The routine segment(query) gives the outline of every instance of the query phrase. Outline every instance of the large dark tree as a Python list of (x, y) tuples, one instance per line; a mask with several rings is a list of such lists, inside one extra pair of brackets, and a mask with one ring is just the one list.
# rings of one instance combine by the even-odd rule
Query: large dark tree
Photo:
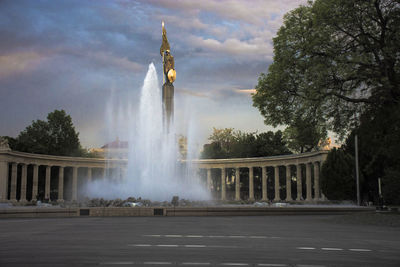
[(43, 154), (67, 156), (80, 156), (84, 154), (84, 152), (81, 148), (80, 142), (78, 136), (79, 135), (74, 128), (71, 117), (66, 114), (64, 110), (56, 110), (48, 114), (47, 121), (38, 120), (34, 121), (22, 131), (16, 139), (16, 141), (13, 145), (12, 149), (24, 152)]
[(321, 171), (321, 189), (323, 193), (328, 199), (333, 200), (356, 200), (356, 186), (353, 173), (354, 173), (354, 158), (348, 153), (341, 149), (338, 150), (335, 148), (329, 152), (327, 159), (322, 166)]
[(353, 128), (358, 119), (355, 115), (372, 106), (390, 105), (400, 101), (400, 3), (395, 0), (317, 0), (294, 10), (285, 16), (283, 25), (274, 39), (274, 60), (269, 69), (268, 74), (261, 74), (256, 87), (257, 91), (253, 98), (254, 104), (265, 118), (267, 124), (277, 125), (281, 124), (292, 125), (293, 119), (300, 114), (304, 118), (313, 117), (319, 124), (323, 123), (331, 130), (344, 136)]
[[(258, 108), (268, 124), (295, 126), (298, 119), (305, 121), (311, 117), (315, 125), (322, 126), (337, 133), (343, 138), (347, 137), (345, 153), (354, 154), (354, 136), (357, 132), (359, 138), (360, 170), (364, 180), (361, 194), (364, 201), (377, 199), (377, 179), (382, 177), (384, 194), (391, 203), (400, 203), (400, 199), (393, 192), (393, 188), (400, 188), (400, 168), (398, 152), (400, 148), (400, 126), (399, 122), (400, 104), (400, 2), (395, 0), (317, 0), (294, 10), (285, 16), (283, 25), (274, 39), (274, 61), (270, 66), (267, 74), (260, 74), (256, 93), (253, 97), (254, 106)], [(341, 179), (339, 174), (336, 179)]]

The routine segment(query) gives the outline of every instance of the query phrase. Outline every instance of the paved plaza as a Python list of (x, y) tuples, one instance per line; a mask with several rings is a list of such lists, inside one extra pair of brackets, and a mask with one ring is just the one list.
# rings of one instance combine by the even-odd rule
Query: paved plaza
[[(0, 266), (158, 266), (162, 265), (173, 266), (358, 266), (400, 266), (400, 230), (399, 225), (400, 215), (382, 215), (372, 214), (372, 222), (368, 221), (368, 215), (354, 214), (355, 215), (303, 216), (208, 217), (127, 217), (89, 218), (7, 219), (0, 220)], [(378, 215), (378, 224), (373, 225)]]

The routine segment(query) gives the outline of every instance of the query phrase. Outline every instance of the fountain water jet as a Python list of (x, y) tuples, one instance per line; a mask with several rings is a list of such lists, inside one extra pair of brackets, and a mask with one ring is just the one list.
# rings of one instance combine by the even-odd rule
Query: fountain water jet
[[(156, 69), (153, 63), (150, 64), (141, 92), (138, 116), (132, 117), (132, 110), (122, 111), (120, 104), (118, 112), (114, 112), (113, 103), (109, 104), (107, 117), (114, 129), (127, 130), (129, 138), (129, 147), (127, 171), (122, 180), (114, 181), (109, 178), (104, 180), (97, 180), (88, 187), (89, 196), (100, 196), (110, 198), (125, 198), (130, 196), (146, 198), (154, 200), (169, 200), (176, 195), (183, 198), (200, 200), (209, 199), (209, 193), (200, 183), (193, 168), (189, 165), (183, 165), (179, 160), (178, 144), (174, 124), (174, 88), (173, 83), (176, 77), (174, 66), (174, 58), (171, 54), (165, 28), (162, 21), (162, 43), (160, 51), (163, 61), (163, 79), (162, 94), (158, 81)], [(188, 151), (189, 157), (193, 158), (193, 151)], [(187, 136), (192, 134), (189, 128)], [(113, 119), (117, 117), (117, 123)]]
[[(117, 198), (138, 197), (159, 201), (169, 200), (176, 195), (182, 198), (197, 200), (210, 199), (209, 193), (200, 182), (195, 170), (191, 166), (183, 165), (180, 161), (180, 155), (178, 147), (177, 138), (173, 120), (171, 120), (168, 126), (163, 122), (163, 114), (162, 95), (155, 66), (150, 63), (141, 91), (139, 107), (135, 117), (132, 108), (121, 108), (121, 103), (115, 111), (115, 105), (110, 102), (106, 117), (116, 119), (110, 123), (112, 127), (118, 129), (120, 133), (128, 133), (128, 141), (129, 145), (127, 170), (123, 179), (116, 179), (110, 174), (104, 179), (96, 179), (88, 185), (87, 190), (89, 197)], [(194, 151), (188, 151), (188, 155), (194, 155)]]

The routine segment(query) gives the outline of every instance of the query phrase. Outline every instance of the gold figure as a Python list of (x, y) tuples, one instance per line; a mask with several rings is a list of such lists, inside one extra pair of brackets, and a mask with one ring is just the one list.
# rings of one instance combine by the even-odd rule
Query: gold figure
[(162, 44), (160, 48), (160, 54), (162, 57), (164, 53), (167, 49), (169, 52), (170, 48), (169, 43), (167, 37), (166, 31), (164, 25), (164, 21), (162, 21)]
[(172, 83), (175, 81), (176, 77), (176, 72), (174, 68), (174, 58), (170, 53), (170, 46), (168, 41), (167, 36), (166, 30), (164, 26), (164, 22), (162, 22), (162, 44), (160, 48), (160, 54), (162, 55), (163, 59), (163, 66), (164, 78), (166, 77), (167, 82)]

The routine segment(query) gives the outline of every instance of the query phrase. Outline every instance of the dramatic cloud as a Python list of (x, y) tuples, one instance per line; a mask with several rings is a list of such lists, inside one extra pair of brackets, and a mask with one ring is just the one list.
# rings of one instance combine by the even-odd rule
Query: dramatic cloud
[(196, 113), (197, 128), (204, 141), (213, 127), (234, 127), (244, 130), (266, 130), (263, 119), (252, 105), (251, 96), (259, 74), (266, 71), (273, 58), (272, 39), (281, 25), (285, 13), (307, 1), (305, 0), (205, 0), (197, 1), (175, 0), (103, 0), (91, 1), (69, 0), (20, 1), (4, 0), (0, 4), (0, 135), (15, 136), (33, 120), (45, 118), (46, 114), (56, 109), (65, 109), (72, 117), (84, 146), (100, 146), (115, 137), (109, 136), (105, 116), (107, 104), (112, 99), (123, 105), (131, 105), (134, 109), (138, 104), (139, 92), (149, 64), (154, 61), (161, 82), (161, 59), (159, 53), (161, 41), (161, 20), (165, 21), (177, 72), (176, 89), (176, 117)]
[(45, 57), (35, 52), (22, 51), (24, 52), (17, 52), (9, 54), (0, 55), (0, 79), (7, 77), (11, 75), (17, 75), (23, 72), (29, 71), (36, 67)]

